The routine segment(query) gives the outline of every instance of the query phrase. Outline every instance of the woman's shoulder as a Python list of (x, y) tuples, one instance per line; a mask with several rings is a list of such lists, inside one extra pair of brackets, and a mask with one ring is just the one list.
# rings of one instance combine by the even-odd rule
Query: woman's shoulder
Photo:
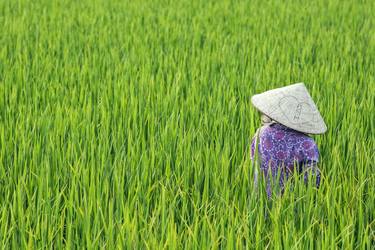
[(269, 138), (276, 142), (280, 143), (284, 142), (288, 144), (293, 144), (295, 145), (300, 144), (305, 145), (311, 147), (316, 147), (316, 144), (313, 138), (305, 134), (289, 128), (283, 125), (276, 123), (277, 124), (273, 124), (266, 126), (262, 129), (261, 128), (260, 137), (263, 138)]
[(279, 123), (276, 123), (268, 125), (262, 127), (261, 132), (261, 134), (276, 134), (274, 133), (284, 134), (286, 135), (298, 137), (305, 138), (308, 140), (313, 140), (313, 138), (312, 138), (306, 134), (303, 133), (292, 129), (283, 125)]
[(266, 125), (260, 128), (261, 133), (260, 131), (261, 136), (272, 136), (275, 134), (286, 134), (291, 132), (293, 131), (284, 126), (280, 124), (276, 123), (275, 123), (273, 124)]

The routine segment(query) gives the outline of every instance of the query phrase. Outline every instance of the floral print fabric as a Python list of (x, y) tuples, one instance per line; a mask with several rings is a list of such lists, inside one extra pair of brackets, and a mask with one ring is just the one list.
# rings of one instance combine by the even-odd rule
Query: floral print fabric
[[(280, 175), (279, 184), (283, 192), (284, 180), (288, 179), (293, 172), (293, 170), (297, 170), (300, 173), (304, 172), (304, 179), (307, 183), (309, 170), (316, 176), (316, 186), (319, 187), (320, 183), (320, 172), (316, 165), (319, 160), (319, 152), (316, 144), (312, 138), (304, 134), (277, 123), (269, 125), (266, 125), (261, 128), (258, 140), (258, 158), (261, 164), (260, 169), (265, 175), (269, 177), (271, 173), (274, 178)], [(254, 160), (255, 144), (256, 136), (252, 139), (251, 152), (251, 159)], [(268, 177), (267, 188), (267, 193), (269, 197), (272, 193), (269, 179)], [(257, 184), (257, 173), (254, 180)]]

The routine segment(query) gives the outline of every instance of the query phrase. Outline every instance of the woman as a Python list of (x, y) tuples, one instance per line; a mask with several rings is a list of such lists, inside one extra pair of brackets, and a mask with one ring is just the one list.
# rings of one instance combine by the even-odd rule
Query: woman
[[(326, 132), (327, 128), (316, 106), (303, 83), (298, 83), (281, 88), (270, 90), (252, 97), (252, 103), (262, 114), (262, 127), (258, 129), (253, 139), (251, 149), (251, 157), (253, 161), (259, 162), (261, 172), (263, 173), (267, 181), (267, 194), (270, 198), (272, 191), (271, 184), (271, 180), (277, 180), (283, 193), (285, 181), (292, 175), (294, 170), (304, 174), (304, 179), (306, 183), (310, 173), (316, 178), (316, 187), (320, 186), (320, 172), (317, 166), (319, 159), (319, 152), (315, 141), (307, 134), (321, 134)], [(258, 174), (255, 170), (255, 183), (257, 184)], [(258, 154), (254, 154), (257, 150)]]

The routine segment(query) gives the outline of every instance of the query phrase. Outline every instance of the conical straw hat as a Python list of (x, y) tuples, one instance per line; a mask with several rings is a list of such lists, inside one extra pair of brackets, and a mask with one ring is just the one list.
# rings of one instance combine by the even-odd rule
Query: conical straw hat
[(278, 122), (292, 129), (308, 134), (321, 134), (326, 132), (327, 127), (320, 113), (310, 95), (308, 91), (303, 83), (296, 83), (288, 86), (267, 91), (253, 96), (251, 100), (253, 105), (261, 112)]

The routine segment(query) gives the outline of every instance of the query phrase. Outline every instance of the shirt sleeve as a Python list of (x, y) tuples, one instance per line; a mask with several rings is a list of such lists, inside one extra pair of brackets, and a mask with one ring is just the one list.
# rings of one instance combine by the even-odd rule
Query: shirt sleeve
[(255, 149), (255, 145), (256, 135), (252, 138), (251, 146), (251, 150), (250, 155), (251, 160), (255, 159), (254, 158)]
[(318, 163), (319, 161), (319, 151), (317, 146), (315, 142), (312, 138), (309, 138), (302, 142), (302, 147), (304, 158), (303, 163), (309, 165), (313, 165)]

